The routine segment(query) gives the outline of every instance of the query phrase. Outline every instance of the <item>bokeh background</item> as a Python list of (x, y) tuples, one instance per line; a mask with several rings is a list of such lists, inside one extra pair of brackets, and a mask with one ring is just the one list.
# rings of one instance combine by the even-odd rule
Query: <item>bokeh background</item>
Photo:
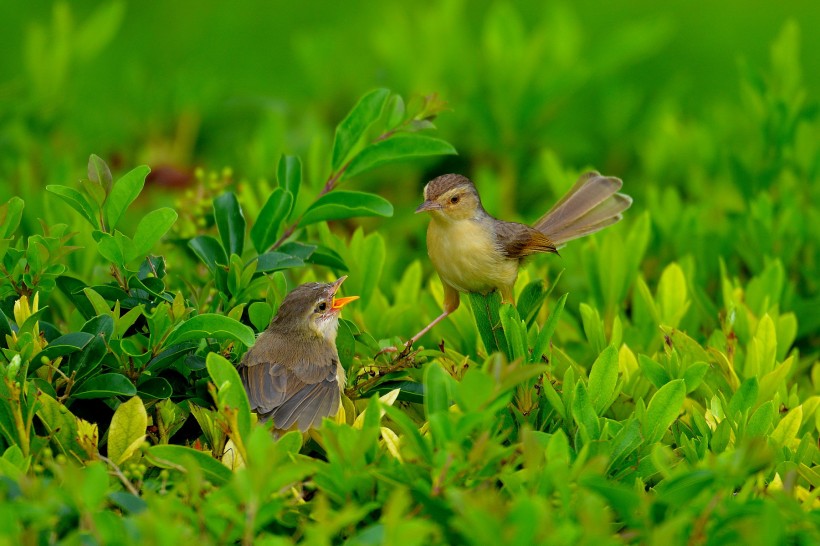
[[(119, 173), (145, 162), (155, 170), (144, 200), (182, 206), (196, 167), (217, 171), (230, 166), (235, 179), (251, 188), (274, 177), (279, 156), (284, 152), (302, 156), (309, 182), (317, 188), (327, 176), (334, 126), (366, 90), (384, 86), (406, 97), (436, 93), (450, 106), (436, 121), (438, 135), (457, 147), (458, 157), (418, 161), (377, 170), (348, 183), (349, 188), (377, 192), (395, 203), (395, 218), (365, 221), (366, 230), (378, 229), (389, 242), (383, 285), (393, 283), (412, 260), (420, 259), (429, 275), (423, 241), (426, 220), (412, 215), (426, 179), (454, 170), (475, 178), (489, 211), (506, 219), (532, 221), (587, 167), (621, 177), (636, 202), (620, 233), (648, 211), (652, 234), (640, 271), (652, 287), (666, 263), (680, 261), (701, 309), (719, 299), (722, 263), (728, 276), (746, 281), (780, 260), (785, 283), (773, 299), (799, 316), (798, 344), (810, 352), (818, 349), (818, 299), (820, 129), (817, 106), (820, 11), (812, 1), (752, 3), (738, 1), (524, 2), (283, 2), (203, 3), (188, 0), (168, 3), (122, 2), (1, 2), (0, 11), (0, 199), (20, 194), (27, 202), (24, 232), (38, 231), (37, 216), (53, 222), (70, 213), (42, 190), (48, 183), (71, 184), (84, 175), (88, 154), (100, 154)], [(566, 252), (564, 264), (571, 273), (585, 267), (580, 252)], [(584, 275), (561, 278), (567, 289), (590, 291)]]

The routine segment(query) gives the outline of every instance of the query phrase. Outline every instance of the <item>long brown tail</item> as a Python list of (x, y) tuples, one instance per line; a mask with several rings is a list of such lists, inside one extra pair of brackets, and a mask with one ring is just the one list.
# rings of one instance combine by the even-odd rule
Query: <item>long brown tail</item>
[(622, 181), (614, 177), (605, 177), (594, 171), (582, 175), (574, 185), (547, 213), (534, 223), (533, 227), (548, 237), (557, 247), (569, 241), (598, 231), (621, 220), (623, 212), (631, 206), (633, 198), (618, 192), (622, 186)]

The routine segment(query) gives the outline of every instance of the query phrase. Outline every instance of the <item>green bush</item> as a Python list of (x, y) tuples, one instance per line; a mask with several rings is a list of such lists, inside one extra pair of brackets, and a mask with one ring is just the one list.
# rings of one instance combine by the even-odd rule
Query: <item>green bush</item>
[[(89, 129), (77, 129), (78, 91), (92, 86), (69, 71), (95, 65), (133, 7), (116, 2), (87, 13), (62, 2), (26, 31), (26, 74), (6, 92), (28, 97), (0, 114), (10, 153), (0, 151), (0, 173), (12, 188), (0, 211), (0, 535), (9, 544), (53, 543), (352, 544), (815, 544), (820, 542), (820, 399), (818, 263), (820, 259), (817, 104), (801, 74), (799, 27), (788, 22), (773, 43), (767, 68), (744, 64), (733, 100), (706, 100), (703, 117), (682, 115), (687, 96), (675, 87), (641, 109), (648, 93), (617, 80), (669, 40), (670, 23), (640, 20), (614, 30), (606, 48), (583, 42), (578, 14), (565, 6), (530, 12), (504, 3), (473, 13), (458, 2), (382, 22), (373, 52), (397, 88), (411, 88), (409, 72), (442, 92), (406, 98), (381, 87), (364, 94), (344, 116), (339, 97), (323, 97), (295, 115), (231, 112), (237, 125), (252, 128), (239, 152), (226, 143), (235, 136), (204, 89), (198, 104), (205, 116), (195, 154), (208, 166), (229, 158), (235, 169), (191, 169), (192, 156), (139, 166), (134, 154), (91, 155), (82, 180), (77, 150), (58, 151), (63, 138), (93, 149), (97, 133), (113, 149), (128, 146), (109, 116), (119, 104), (112, 98), (86, 103)], [(426, 172), (471, 171), (490, 210), (505, 218), (535, 218), (583, 169), (585, 160), (623, 178), (635, 202), (625, 221), (554, 255), (534, 258), (521, 268), (514, 306), (475, 294), (410, 350), (385, 354), (440, 313), (443, 291), (424, 253), (422, 219), (412, 216)], [(234, 365), (269, 323), (286, 292), (303, 282), (335, 278), (349, 274), (344, 292), (361, 296), (342, 319), (336, 344), (349, 381), (340, 415), (305, 436), (294, 431), (274, 440), (269, 425), (256, 424)], [(329, 89), (319, 59), (328, 53), (305, 32), (297, 40), (308, 87)], [(408, 45), (416, 34), (436, 37), (436, 54), (420, 65)], [(590, 143), (554, 109), (563, 102), (586, 130)], [(477, 26), (476, 58), (467, 64), (460, 54)], [(165, 105), (152, 104), (151, 119), (169, 116)], [(171, 194), (176, 175), (185, 179), (185, 189)], [(367, 72), (365, 63), (341, 88)], [(341, 119), (333, 131), (324, 120)]]

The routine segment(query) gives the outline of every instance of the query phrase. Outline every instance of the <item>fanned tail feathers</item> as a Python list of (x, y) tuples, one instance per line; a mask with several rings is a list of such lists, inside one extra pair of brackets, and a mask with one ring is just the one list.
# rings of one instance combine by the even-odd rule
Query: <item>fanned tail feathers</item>
[(594, 171), (583, 174), (574, 185), (552, 208), (532, 226), (541, 232), (557, 245), (562, 245), (569, 241), (598, 231), (621, 220), (623, 212), (631, 206), (632, 200), (630, 196), (618, 192), (622, 186), (622, 181), (614, 177), (605, 177)]

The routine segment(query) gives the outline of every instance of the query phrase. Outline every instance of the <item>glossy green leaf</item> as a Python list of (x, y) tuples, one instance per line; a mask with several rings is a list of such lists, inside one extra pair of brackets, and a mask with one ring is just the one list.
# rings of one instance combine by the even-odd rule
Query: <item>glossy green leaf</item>
[(118, 373), (108, 373), (94, 376), (79, 385), (72, 391), (71, 396), (78, 399), (106, 398), (113, 396), (132, 396), (136, 394), (136, 388), (132, 382), (125, 376)]
[(780, 445), (787, 446), (796, 438), (802, 421), (803, 413), (803, 406), (799, 405), (788, 412), (781, 420), (770, 435), (771, 439)]
[(260, 273), (270, 272), (297, 267), (303, 266), (304, 262), (301, 258), (280, 252), (272, 251), (260, 255), (256, 260), (256, 271)]
[(121, 237), (119, 237), (103, 232), (99, 232), (99, 239), (97, 243), (97, 247), (100, 254), (105, 258), (112, 263), (122, 267), (125, 264), (126, 256), (130, 249), (130, 242), (118, 232), (115, 233)]
[(232, 476), (232, 471), (208, 454), (188, 447), (176, 445), (156, 445), (150, 447), (147, 454), (148, 459), (154, 466), (185, 472), (192, 462), (199, 467), (206, 478), (216, 485), (221, 485), (229, 481)]
[(261, 302), (257, 301), (252, 303), (248, 307), (248, 316), (251, 322), (258, 331), (263, 331), (269, 326), (273, 315), (273, 310), (268, 302)]
[(206, 338), (221, 339), (232, 339), (240, 342), (247, 346), (252, 346), (256, 340), (253, 330), (247, 326), (225, 315), (210, 313), (197, 315), (178, 325), (169, 335), (163, 344), (168, 347), (190, 340), (197, 340)]
[(134, 455), (145, 440), (148, 423), (147, 413), (144, 404), (137, 395), (119, 405), (112, 418), (108, 434), (108, 456), (115, 464), (120, 465)]
[(618, 377), (619, 365), (619, 358), (618, 351), (614, 346), (610, 345), (600, 354), (593, 364), (589, 376), (588, 392), (589, 398), (593, 408), (598, 415), (602, 415), (613, 398), (613, 393), (615, 389)]
[(390, 93), (388, 89), (381, 88), (372, 90), (363, 96), (344, 119), (340, 122), (336, 129), (332, 152), (331, 169), (335, 172), (340, 168), (352, 149), (361, 138), (367, 129), (379, 118)]
[(643, 426), (643, 431), (647, 444), (660, 441), (668, 429), (677, 418), (685, 399), (686, 391), (685, 383), (681, 378), (670, 382), (659, 389), (649, 402)]
[(237, 430), (242, 438), (246, 439), (250, 433), (251, 421), (250, 407), (246, 392), (239, 375), (233, 364), (216, 353), (209, 353), (206, 359), (206, 365), (211, 379), (217, 388), (218, 408), (220, 412), (227, 408), (236, 415), (238, 429)]
[(130, 171), (117, 180), (113, 185), (103, 206), (103, 211), (106, 222), (107, 231), (113, 231), (118, 225), (122, 217), (129, 206), (139, 195), (143, 188), (146, 176), (150, 173), (150, 169), (148, 166), (143, 165), (135, 168)]
[(78, 191), (66, 186), (58, 185), (47, 185), (46, 190), (58, 196), (67, 204), (80, 214), (91, 224), (94, 229), (100, 229), (99, 220), (95, 209), (83, 194)]
[(241, 208), (234, 192), (226, 192), (213, 200), (214, 215), (219, 234), (220, 234), (222, 245), (228, 255), (235, 254), (241, 256), (244, 249), (245, 233), (246, 222)]
[(752, 415), (746, 428), (746, 435), (752, 437), (767, 437), (775, 416), (774, 404), (770, 401), (762, 404)]
[(288, 191), (284, 190), (280, 187), (275, 189), (271, 194), (260, 212), (250, 231), (250, 236), (256, 250), (261, 254), (271, 247), (276, 242), (281, 223), (288, 217), (293, 206), (294, 198), (292, 194)]
[(446, 141), (420, 134), (412, 133), (400, 133), (390, 138), (368, 145), (352, 160), (343, 178), (347, 179), (363, 173), (377, 166), (415, 157), (457, 154), (456, 150)]
[(731, 398), (729, 405), (729, 416), (731, 417), (737, 414), (750, 410), (753, 406), (757, 398), (759, 388), (757, 378), (752, 377), (745, 380)]
[(228, 260), (225, 251), (219, 241), (213, 237), (207, 235), (203, 235), (192, 238), (188, 243), (189, 248), (193, 251), (208, 268), (209, 270), (214, 271), (219, 266), (227, 266)]
[(391, 203), (378, 195), (362, 192), (337, 190), (326, 194), (320, 198), (306, 210), (299, 223), (300, 227), (322, 221), (343, 219), (368, 216), (376, 216), (389, 217), (393, 215), (393, 207)]
[(686, 386), (687, 393), (690, 393), (694, 391), (699, 387), (710, 368), (708, 363), (703, 362), (695, 362), (685, 369), (683, 376)]
[(559, 299), (551, 311), (545, 323), (540, 331), (533, 349), (533, 359), (540, 360), (543, 355), (551, 355), (550, 343), (564, 308), (568, 295), (566, 292)]
[(137, 392), (140, 397), (147, 400), (159, 400), (168, 399), (173, 393), (173, 388), (167, 379), (163, 377), (152, 377), (141, 383), (137, 387)]
[(178, 217), (177, 212), (170, 208), (160, 208), (145, 215), (139, 223), (133, 238), (133, 246), (126, 257), (128, 261), (138, 258), (142, 258), (149, 253), (154, 246), (171, 227)]

